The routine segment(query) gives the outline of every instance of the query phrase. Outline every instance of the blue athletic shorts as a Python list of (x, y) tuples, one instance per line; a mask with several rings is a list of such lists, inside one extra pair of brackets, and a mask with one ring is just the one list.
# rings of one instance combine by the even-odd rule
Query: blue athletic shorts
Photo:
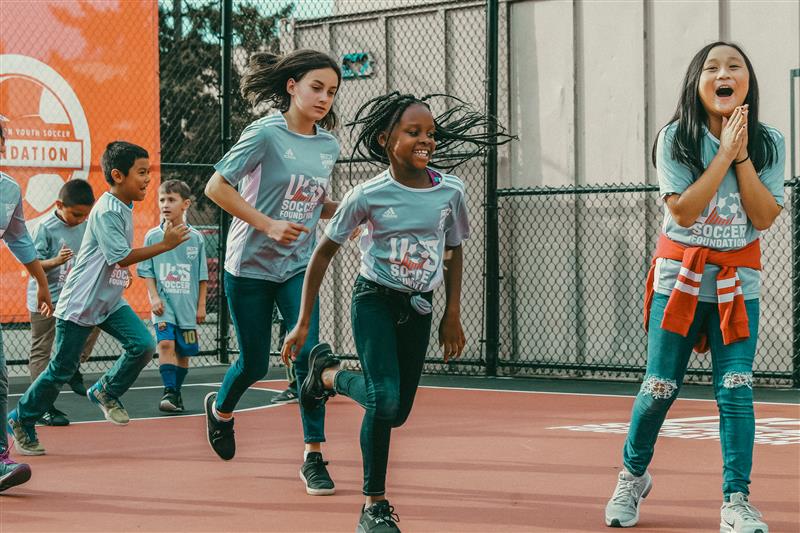
[(179, 329), (176, 325), (169, 323), (163, 322), (154, 324), (156, 334), (156, 338), (158, 342), (165, 340), (174, 340), (176, 354), (183, 357), (194, 356), (199, 353), (199, 346), (196, 329)]

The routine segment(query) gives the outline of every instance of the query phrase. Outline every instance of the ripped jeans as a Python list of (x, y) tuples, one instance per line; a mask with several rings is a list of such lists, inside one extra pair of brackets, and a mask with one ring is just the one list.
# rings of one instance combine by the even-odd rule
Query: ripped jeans
[(701, 331), (707, 332), (712, 355), (713, 385), (720, 418), (719, 429), (723, 462), (723, 496), (726, 501), (729, 495), (736, 492), (749, 493), (755, 430), (752, 384), (752, 369), (757, 343), (759, 312), (759, 299), (745, 300), (751, 336), (747, 339), (727, 345), (723, 344), (717, 303), (698, 302), (694, 320), (686, 337), (664, 330), (660, 327), (668, 297), (657, 293), (652, 303), (648, 337), (648, 357), (645, 377), (633, 406), (630, 426), (623, 452), (623, 464), (628, 471), (637, 476), (643, 475), (652, 459), (656, 439), (669, 409), (678, 395), (693, 347)]

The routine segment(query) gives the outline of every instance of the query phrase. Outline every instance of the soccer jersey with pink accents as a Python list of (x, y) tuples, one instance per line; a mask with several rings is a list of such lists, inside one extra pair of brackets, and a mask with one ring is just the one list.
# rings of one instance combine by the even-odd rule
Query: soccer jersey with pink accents
[(132, 205), (127, 205), (110, 193), (106, 191), (98, 200), (91, 211), (82, 243), (74, 264), (67, 277), (54, 313), (57, 318), (74, 322), (82, 326), (94, 326), (102, 322), (115, 311), (128, 304), (122, 297), (123, 292), (130, 281), (130, 273), (128, 268), (118, 266), (118, 262), (125, 258), (131, 253), (134, 230), (132, 211)]
[(316, 229), (328, 191), (330, 177), (339, 153), (338, 140), (326, 130), (317, 126), (315, 135), (303, 135), (290, 131), (282, 114), (275, 114), (256, 120), (246, 128), (237, 142), (214, 168), (232, 185), (237, 187), (245, 201), (272, 219), (305, 225), (310, 231), (288, 245), (281, 244), (234, 216), (232, 221), (227, 242), (225, 270), (237, 276), (283, 282), (306, 269), (316, 242)]
[(359, 274), (386, 287), (406, 292), (426, 292), (435, 289), (443, 280), (442, 262), (446, 246), (455, 248), (468, 238), (470, 233), (464, 184), (458, 177), (431, 172), (441, 178), (433, 187), (422, 189), (410, 188), (401, 184), (387, 170), (376, 177), (352, 189), (342, 201), (335, 215), (325, 229), (326, 236), (339, 244), (343, 243), (357, 226), (364, 224), (368, 227), (361, 235), (359, 246), (362, 256)]

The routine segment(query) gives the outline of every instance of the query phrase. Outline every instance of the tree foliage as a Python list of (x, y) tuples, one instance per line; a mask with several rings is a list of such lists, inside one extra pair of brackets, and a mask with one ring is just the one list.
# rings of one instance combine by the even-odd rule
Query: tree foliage
[[(221, 127), (221, 21), (220, 2), (206, 2), (174, 0), (170, 3), (159, 2), (159, 41), (161, 161), (167, 163), (213, 164), (222, 156)], [(289, 16), (294, 6), (288, 5), (277, 13), (267, 14), (251, 2), (236, 1), (232, 17), (234, 36), (234, 47), (232, 77), (232, 133), (235, 138), (256, 116), (239, 94), (238, 89), (242, 69), (250, 53), (263, 50), (278, 51), (278, 26), (280, 19)], [(201, 192), (211, 170), (200, 167), (177, 169), (168, 165), (163, 170), (163, 179), (178, 178), (189, 182), (201, 209), (206, 201)]]

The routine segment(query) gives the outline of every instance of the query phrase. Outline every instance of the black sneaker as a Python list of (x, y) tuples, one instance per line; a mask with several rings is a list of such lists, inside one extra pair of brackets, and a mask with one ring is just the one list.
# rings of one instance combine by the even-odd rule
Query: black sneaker
[(322, 379), (322, 373), (326, 368), (338, 366), (341, 361), (334, 357), (330, 345), (326, 343), (320, 343), (313, 348), (309, 356), (309, 372), (304, 381), (301, 387), (300, 396), (300, 402), (305, 410), (312, 410), (324, 405), (328, 398), (336, 395), (334, 391), (325, 389)]
[(83, 381), (83, 377), (79, 369), (77, 369), (73, 376), (69, 379), (68, 384), (71, 390), (75, 393), (81, 396), (86, 397), (87, 391)]
[(271, 403), (274, 404), (281, 404), (298, 403), (299, 401), (298, 394), (296, 390), (296, 385), (294, 386), (290, 385), (289, 387), (279, 394), (272, 398)]
[(175, 389), (167, 387), (165, 389), (159, 405), (159, 410), (163, 412), (168, 412), (173, 413), (182, 411), (178, 397), (178, 393)]
[(61, 411), (54, 407), (52, 407), (43, 414), (39, 421), (42, 424), (48, 426), (68, 426), (70, 423), (65, 413)]
[(213, 413), (213, 407), (217, 396), (217, 392), (211, 392), (205, 397), (204, 406), (207, 428), (207, 436), (210, 446), (219, 457), (224, 460), (229, 460), (233, 458), (235, 454), (234, 421), (232, 418), (229, 422), (222, 422), (216, 419)]
[(321, 452), (309, 452), (301, 468), (299, 473), (306, 486), (306, 492), (310, 495), (331, 495), (335, 493), (335, 486), (327, 470), (326, 466), (328, 462), (323, 460)]
[(356, 531), (358, 533), (399, 533), (400, 531), (396, 523), (399, 522), (399, 518), (394, 512), (394, 507), (389, 504), (388, 500), (384, 500), (375, 503), (368, 507), (362, 507), (362, 513)]
[(181, 392), (181, 391), (177, 389), (175, 393), (178, 405), (177, 406), (180, 412), (186, 411), (185, 410)]

